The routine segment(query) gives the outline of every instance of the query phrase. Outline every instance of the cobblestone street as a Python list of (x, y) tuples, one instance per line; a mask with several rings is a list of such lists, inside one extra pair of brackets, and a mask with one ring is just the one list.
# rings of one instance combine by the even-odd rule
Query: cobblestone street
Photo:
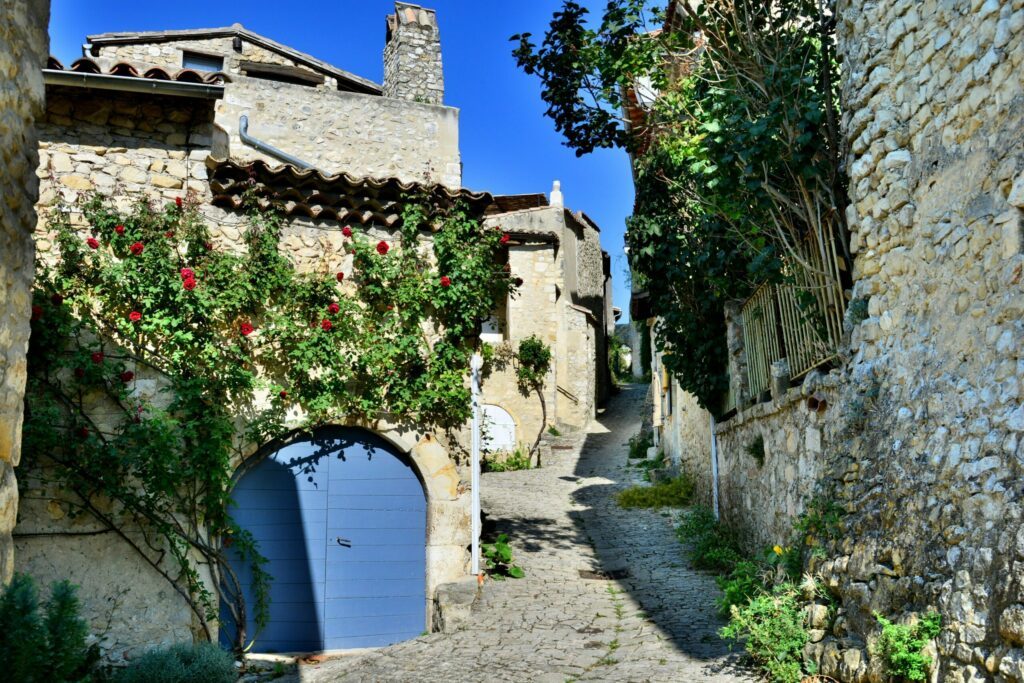
[[(559, 451), (539, 470), (485, 474), (482, 487), (483, 505), (490, 523), (510, 535), (517, 562), (527, 571), (525, 580), (488, 581), (474, 606), (472, 627), (452, 634), (433, 634), (380, 650), (346, 656), (317, 664), (303, 664), (290, 681), (551, 681), (727, 681), (750, 680), (714, 633), (720, 625), (712, 602), (718, 591), (711, 576), (690, 569), (666, 513), (641, 510), (624, 511), (615, 506), (614, 493), (640, 480), (639, 470), (626, 468), (627, 439), (638, 431), (645, 386), (625, 387), (575, 448)], [(581, 570), (616, 576), (629, 575), (615, 579), (581, 577)]]

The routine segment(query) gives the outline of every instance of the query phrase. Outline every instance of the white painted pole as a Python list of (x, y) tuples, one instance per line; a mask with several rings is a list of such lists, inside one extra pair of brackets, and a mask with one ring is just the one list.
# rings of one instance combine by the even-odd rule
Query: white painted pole
[(483, 364), (482, 356), (478, 353), (474, 353), (471, 359), (471, 386), (472, 408), (471, 449), (471, 473), (472, 564), (472, 573), (475, 577), (480, 575), (480, 550), (481, 520), (480, 485), (481, 416), (480, 402), (481, 390), (481, 372)]
[(714, 516), (716, 520), (720, 519), (719, 502), (719, 479), (717, 449), (717, 441), (715, 433), (715, 428), (716, 424), (714, 416), (710, 414), (711, 444), (711, 456), (712, 478), (713, 489), (712, 493), (713, 499), (713, 508)]

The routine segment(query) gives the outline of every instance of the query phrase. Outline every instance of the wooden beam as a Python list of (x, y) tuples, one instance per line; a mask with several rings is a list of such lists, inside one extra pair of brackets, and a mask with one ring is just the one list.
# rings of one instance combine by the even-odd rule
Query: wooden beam
[(325, 81), (324, 75), (297, 67), (242, 60), (239, 67), (246, 75), (260, 77), (287, 82), (309, 85), (322, 85)]

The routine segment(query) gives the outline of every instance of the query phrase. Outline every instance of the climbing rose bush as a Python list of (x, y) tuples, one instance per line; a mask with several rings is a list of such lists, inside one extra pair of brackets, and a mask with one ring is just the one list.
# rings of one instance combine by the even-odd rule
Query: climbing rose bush
[[(238, 626), (236, 648), (244, 647), (247, 608), (253, 609), (257, 626), (265, 625), (269, 604), (264, 560), (250, 537), (227, 514), (233, 462), (252, 449), (297, 427), (388, 417), (426, 428), (452, 428), (468, 420), (470, 406), (467, 372), (481, 323), (516, 286), (503, 266), (501, 234), (483, 228), (464, 206), (438, 207), (421, 198), (407, 197), (397, 240), (379, 241), (348, 225), (341, 230), (355, 269), (346, 278), (338, 268), (345, 253), (327, 254), (314, 273), (300, 274), (279, 247), (282, 221), (276, 213), (250, 208), (244, 239), (236, 251), (216, 248), (194, 202), (179, 200), (160, 207), (141, 202), (123, 214), (107, 199), (96, 195), (80, 206), (88, 229), (73, 228), (67, 210), (49, 216), (57, 247), (55, 260), (40, 265), (34, 297), (24, 447), (34, 484), (71, 493), (72, 514), (88, 514), (121, 536), (186, 598), (205, 634), (213, 640), (219, 600), (224, 597)], [(247, 607), (224, 550), (227, 545), (251, 566), (257, 604)], [(212, 593), (200, 578), (199, 565), (217, 566), (221, 580)], [(419, 239), (430, 229), (432, 244)]]

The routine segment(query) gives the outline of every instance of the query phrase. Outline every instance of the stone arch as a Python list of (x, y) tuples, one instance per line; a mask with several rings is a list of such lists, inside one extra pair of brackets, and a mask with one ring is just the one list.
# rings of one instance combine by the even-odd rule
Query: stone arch
[[(363, 429), (381, 438), (409, 459), (423, 487), (427, 506), (426, 533), (426, 613), (428, 628), (433, 624), (434, 598), (438, 586), (463, 579), (469, 574), (471, 534), (471, 502), (468, 487), (461, 486), (461, 478), (454, 461), (432, 432), (419, 432), (408, 426), (386, 421), (338, 420), (336, 426)], [(239, 462), (235, 463), (233, 481), (237, 481), (249, 468), (286, 443), (288, 438), (300, 431), (296, 429), (282, 437), (263, 444), (249, 444)]]

